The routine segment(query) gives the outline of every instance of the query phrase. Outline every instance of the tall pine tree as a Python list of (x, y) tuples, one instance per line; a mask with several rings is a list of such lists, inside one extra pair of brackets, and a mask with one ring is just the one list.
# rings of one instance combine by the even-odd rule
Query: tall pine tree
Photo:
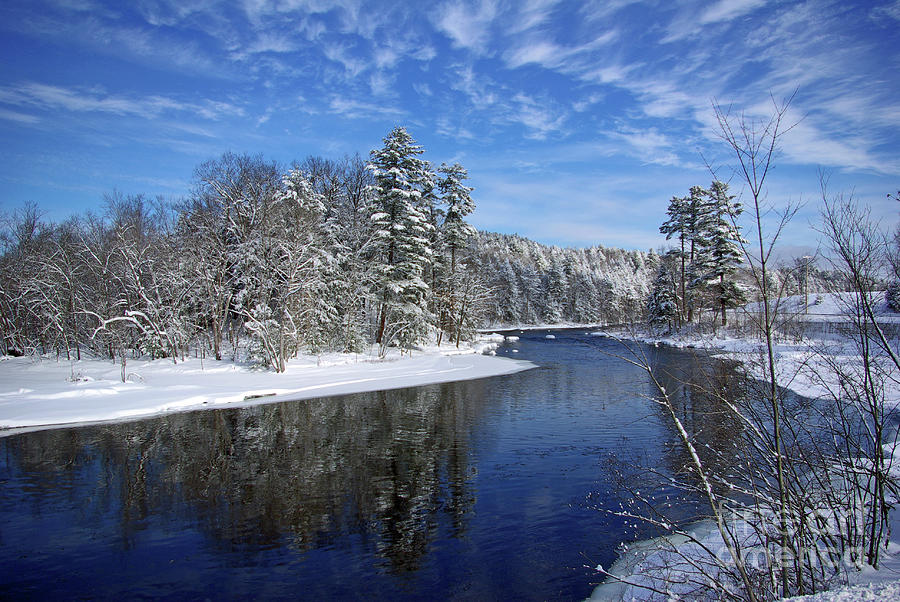
[(440, 229), (440, 239), (445, 253), (449, 253), (449, 258), (445, 257), (442, 263), (445, 272), (437, 292), (440, 299), (440, 316), (438, 320), (439, 327), (453, 333), (454, 325), (460, 321), (456, 319), (462, 306), (463, 300), (459, 298), (459, 280), (458, 265), (459, 255), (476, 233), (475, 229), (465, 221), (465, 217), (473, 211), (475, 206), (470, 194), (474, 190), (463, 183), (469, 177), (464, 167), (457, 162), (452, 165), (442, 164), (438, 171), (442, 176), (437, 183), (441, 193), (443, 202), (446, 206), (444, 219)]
[(424, 278), (426, 268), (432, 257), (431, 225), (426, 205), (430, 199), (424, 194), (433, 188), (433, 176), (426, 161), (419, 157), (424, 151), (403, 127), (396, 127), (383, 139), (384, 147), (371, 151), (369, 166), (374, 178), (373, 199), (374, 211), (371, 218), (375, 234), (376, 259), (379, 263), (376, 287), (380, 303), (375, 341), (385, 347), (395, 338), (403, 347), (410, 347), (423, 338), (429, 322), (426, 303), (429, 287)]
[(688, 198), (674, 196), (670, 199), (667, 211), (668, 218), (660, 227), (660, 232), (666, 235), (667, 240), (677, 238), (679, 247), (669, 252), (677, 258), (681, 268), (678, 271), (678, 278), (680, 285), (680, 293), (675, 300), (678, 307), (676, 324), (677, 328), (686, 315), (685, 299), (687, 295), (686, 284), (686, 264), (688, 256), (687, 252), (689, 231), (687, 221)]
[(715, 300), (721, 311), (721, 322), (723, 326), (727, 325), (726, 311), (727, 307), (735, 307), (745, 301), (743, 292), (737, 283), (726, 278), (735, 272), (742, 259), (740, 230), (735, 219), (742, 213), (743, 209), (740, 203), (735, 201), (735, 195), (728, 195), (728, 184), (715, 180), (706, 192), (708, 208), (705, 229), (707, 276), (708, 280), (718, 280), (715, 286)]

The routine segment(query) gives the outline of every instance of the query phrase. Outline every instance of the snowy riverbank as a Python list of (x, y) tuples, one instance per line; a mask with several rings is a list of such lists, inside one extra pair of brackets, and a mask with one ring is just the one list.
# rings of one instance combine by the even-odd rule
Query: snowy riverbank
[[(801, 296), (781, 300), (809, 334), (801, 340), (780, 339), (776, 345), (776, 376), (780, 385), (804, 397), (829, 399), (841, 394), (839, 378), (833, 367), (838, 365), (845, 371), (853, 372), (862, 365), (862, 359), (852, 342), (843, 338), (837, 330), (822, 326), (842, 322), (847, 299), (838, 294), (816, 295), (807, 308)], [(608, 572), (622, 580), (608, 579), (594, 590), (591, 600), (645, 600), (655, 595), (645, 586), (666, 588), (666, 584), (654, 578), (677, 566), (685, 558), (700, 558), (699, 545), (680, 535), (629, 544)], [(900, 590), (900, 511), (891, 512), (891, 540), (877, 571), (868, 567), (861, 571), (849, 569), (842, 576), (849, 585), (797, 600), (852, 601), (897, 599)], [(599, 331), (592, 334), (683, 348), (703, 349), (716, 355), (741, 362), (749, 375), (765, 379), (764, 362), (765, 343), (757, 338), (726, 336), (680, 335), (660, 337), (644, 333), (615, 331)], [(692, 526), (688, 531), (707, 550), (724, 550), (724, 543), (711, 522), (707, 521)], [(893, 372), (884, 393), (885, 408), (900, 408), (900, 377)], [(884, 325), (896, 324), (900, 317), (882, 301), (878, 308), (878, 323)], [(900, 448), (885, 447), (885, 453), (893, 456), (892, 475), (900, 480)]]
[(95, 359), (72, 362), (45, 358), (0, 358), (0, 436), (31, 430), (106, 421), (138, 419), (173, 412), (250, 405), (481, 378), (512, 373), (534, 367), (530, 362), (512, 360), (483, 354), (501, 341), (501, 336), (493, 335), (460, 349), (451, 346), (433, 347), (402, 356), (394, 349), (384, 358), (366, 354), (330, 354), (297, 358), (289, 363), (286, 372), (281, 374), (228, 361), (189, 359), (175, 363), (170, 360), (128, 361), (126, 382), (122, 382), (120, 364)]

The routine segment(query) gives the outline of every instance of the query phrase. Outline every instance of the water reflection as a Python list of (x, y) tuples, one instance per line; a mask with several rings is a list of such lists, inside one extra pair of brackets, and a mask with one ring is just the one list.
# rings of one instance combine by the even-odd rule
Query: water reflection
[[(636, 457), (673, 474), (683, 470), (685, 459), (659, 407), (641, 397), (652, 392), (642, 372), (608, 355), (610, 342), (571, 333), (558, 335), (551, 345), (536, 333), (522, 336), (516, 357), (537, 361), (543, 368), (500, 378), (219, 411), (178, 414), (138, 422), (36, 432), (0, 439), (0, 549), (10, 561), (0, 571), (0, 595), (71, 596), (161, 596), (275, 597), (506, 598), (535, 599), (584, 597), (590, 593), (592, 573), (584, 564), (610, 564), (620, 541), (647, 534), (624, 520), (597, 515), (587, 494), (603, 491), (599, 505), (612, 506), (621, 500), (601, 465), (609, 456)], [(709, 401), (688, 390), (678, 395), (680, 416), (710, 448), (728, 447), (735, 431)], [(672, 373), (672, 391), (695, 362), (684, 352), (653, 350), (654, 373)], [(721, 387), (730, 386), (725, 370)]]
[(199, 524), (211, 540), (226, 548), (274, 546), (289, 538), (292, 549), (305, 551), (342, 536), (355, 534), (377, 539), (376, 549), (394, 572), (414, 571), (433, 536), (438, 513), (449, 517), (455, 536), (463, 534), (473, 501), (467, 439), (470, 425), (477, 422), (480, 404), (472, 402), (474, 386), (448, 386), (401, 390), (351, 398), (329, 398), (230, 411), (177, 414), (162, 419), (81, 429), (52, 430), (6, 439), (7, 470), (22, 475), (24, 489), (38, 501), (57, 498), (62, 491), (69, 503), (82, 493), (78, 483), (94, 483), (89, 508), (93, 511), (119, 507), (119, 539), (126, 548), (135, 529), (140, 529), (149, 513), (168, 513), (187, 503), (200, 519)]

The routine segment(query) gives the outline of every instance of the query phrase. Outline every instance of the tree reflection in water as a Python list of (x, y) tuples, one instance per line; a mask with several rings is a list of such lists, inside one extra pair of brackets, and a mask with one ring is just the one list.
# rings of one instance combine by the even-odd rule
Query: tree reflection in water
[(92, 483), (86, 513), (103, 513), (112, 508), (119, 508), (119, 541), (126, 548), (149, 514), (164, 514), (191, 509), (210, 542), (226, 550), (249, 549), (286, 544), (300, 552), (332, 544), (336, 539), (355, 534), (374, 548), (392, 572), (415, 571), (434, 534), (439, 514), (448, 516), (454, 535), (463, 535), (474, 500), (468, 450), (469, 430), (481, 408), (467, 392), (478, 383), (466, 387), (444, 385), (237, 409), (173, 415), (154, 420), (72, 429), (51, 430), (5, 439), (7, 459), (28, 482), (26, 488), (40, 494), (35, 500), (52, 500), (62, 490), (73, 504), (85, 491), (78, 483)]

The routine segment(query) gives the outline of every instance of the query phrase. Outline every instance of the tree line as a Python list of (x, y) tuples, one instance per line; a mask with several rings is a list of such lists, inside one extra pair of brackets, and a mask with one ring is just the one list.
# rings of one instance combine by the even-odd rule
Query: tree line
[(485, 323), (496, 326), (523, 324), (622, 324), (643, 319), (646, 298), (649, 293), (650, 277), (656, 264), (655, 253), (595, 246), (584, 248), (566, 248), (544, 245), (520, 236), (481, 232), (476, 239), (476, 256), (483, 281), (494, 291), (496, 301), (485, 310)]
[(473, 276), (468, 266), (468, 244), (475, 232), (465, 219), (474, 208), (465, 168), (458, 164), (435, 167), (420, 157), (424, 151), (400, 126), (384, 137), (384, 146), (372, 151), (367, 162), (356, 156), (337, 161), (312, 156), (286, 170), (260, 156), (228, 153), (195, 167), (190, 195), (174, 204), (142, 195), (106, 194), (103, 213), (90, 213), (56, 224), (45, 222), (36, 206), (28, 205), (8, 217), (3, 233), (0, 266), (0, 351), (7, 353), (49, 352), (80, 358), (82, 350), (124, 359), (128, 354), (177, 359), (191, 353), (238, 356), (242, 350), (277, 371), (284, 371), (286, 360), (302, 350), (359, 351), (372, 342), (411, 348), (435, 330), (461, 340), (476, 326), (485, 294), (471, 283)]
[(227, 153), (196, 166), (189, 195), (173, 202), (140, 194), (106, 193), (102, 211), (72, 217), (58, 224), (45, 221), (36, 205), (26, 205), (3, 218), (0, 239), (0, 354), (51, 353), (80, 360), (82, 351), (122, 361), (139, 356), (177, 360), (192, 355), (254, 360), (279, 372), (296, 353), (330, 351), (359, 352), (376, 343), (382, 353), (392, 344), (406, 350), (425, 342), (460, 344), (482, 325), (607, 321), (638, 315), (647, 292), (645, 254), (598, 248), (581, 250), (547, 247), (520, 237), (477, 232), (466, 220), (475, 207), (464, 166), (457, 164), (433, 166), (404, 127), (396, 127), (364, 161), (359, 155), (336, 160), (312, 156), (285, 169), (259, 155)]

